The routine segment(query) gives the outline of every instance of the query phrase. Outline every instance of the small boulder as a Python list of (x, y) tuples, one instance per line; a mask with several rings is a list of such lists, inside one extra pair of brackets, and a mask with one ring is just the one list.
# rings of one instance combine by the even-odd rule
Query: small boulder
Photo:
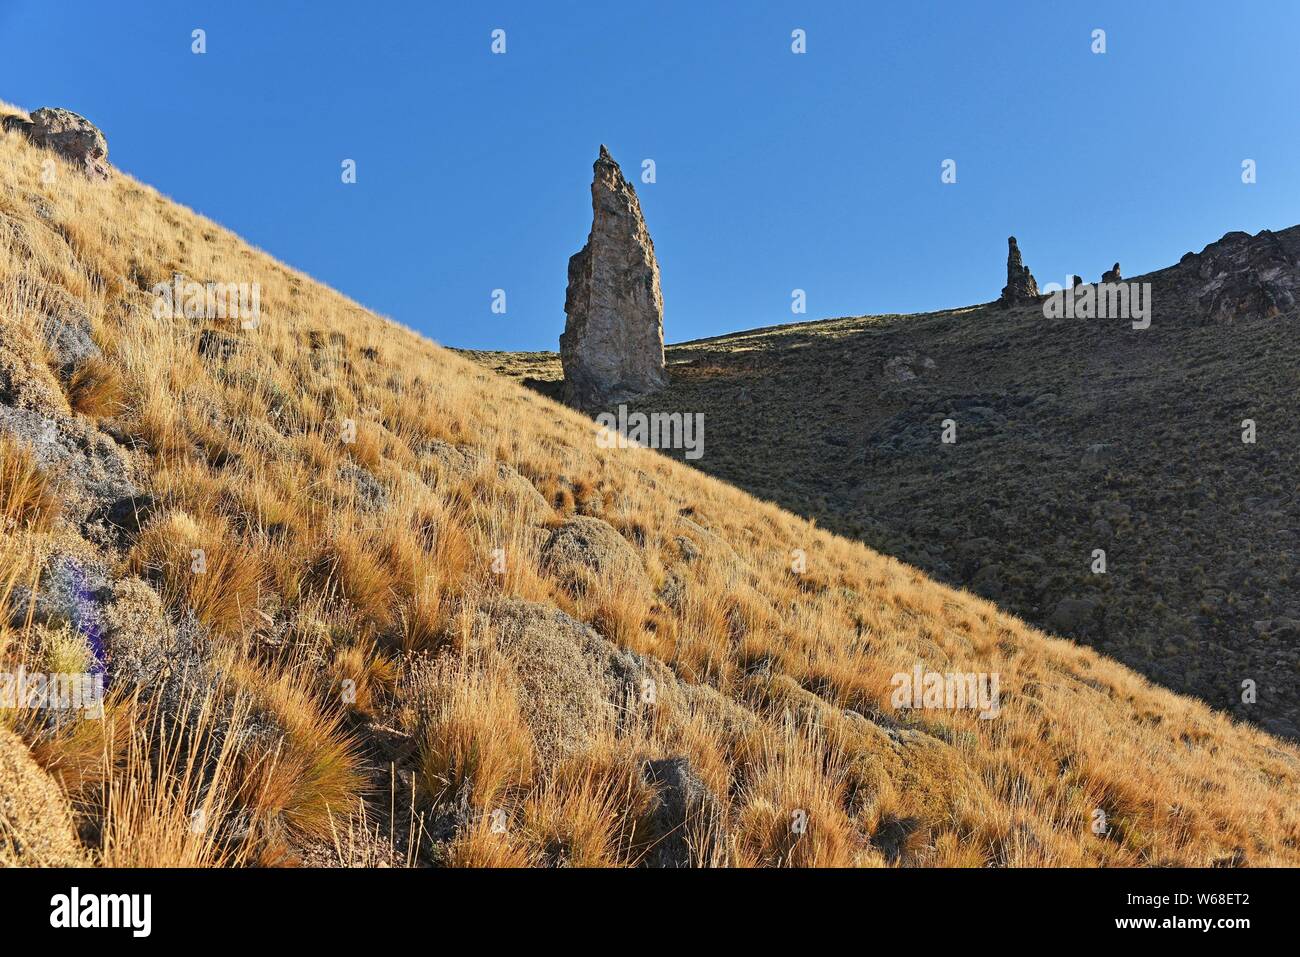
[(885, 363), (883, 371), (886, 381), (896, 383), (903, 383), (912, 381), (936, 367), (935, 361), (931, 357), (918, 355), (915, 351), (893, 356)]
[(16, 408), (0, 404), (0, 435), (7, 435), (30, 448), (38, 466), (48, 474), (57, 477), (65, 514), (79, 518), (129, 496), (139, 495), (139, 490), (133, 480), (134, 470), (131, 462), (110, 436), (83, 419), (47, 416), (30, 409)]
[(671, 757), (645, 761), (642, 768), (642, 781), (656, 791), (655, 801), (647, 816), (650, 832), (651, 850), (643, 862), (644, 866), (662, 868), (687, 868), (709, 857), (703, 846), (712, 830), (711, 824), (719, 811), (718, 799), (696, 773), (687, 757)]
[(1116, 283), (1120, 282), (1122, 278), (1121, 273), (1120, 263), (1116, 262), (1111, 269), (1104, 272), (1102, 278), (1102, 283)]
[(1075, 634), (1092, 629), (1099, 607), (1098, 603), (1091, 599), (1066, 598), (1059, 601), (1049, 620), (1049, 624), (1054, 630), (1067, 634)]
[(361, 511), (370, 512), (384, 511), (389, 505), (389, 492), (382, 482), (366, 469), (354, 464), (346, 463), (338, 466), (337, 475), (340, 483), (352, 490), (354, 502)]
[(66, 377), (78, 366), (91, 359), (102, 358), (102, 353), (92, 338), (90, 318), (80, 306), (70, 301), (70, 296), (46, 317), (41, 331), (51, 359), (60, 374)]
[(542, 561), (544, 569), (565, 583), (581, 591), (596, 583), (606, 583), (618, 589), (632, 589), (634, 593), (644, 593), (648, 586), (642, 561), (636, 550), (607, 522), (594, 517), (577, 516), (554, 530), (542, 548)]
[(111, 178), (111, 168), (107, 162), (108, 144), (102, 132), (84, 117), (63, 108), (41, 108), (32, 113), (30, 125), (22, 130), (35, 145), (55, 151), (90, 178), (106, 181)]

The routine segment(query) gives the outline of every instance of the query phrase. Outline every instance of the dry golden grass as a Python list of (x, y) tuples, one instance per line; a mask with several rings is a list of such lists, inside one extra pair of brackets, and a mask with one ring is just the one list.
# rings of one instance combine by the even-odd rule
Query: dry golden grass
[(29, 449), (7, 437), (0, 436), (0, 526), (7, 534), (22, 528), (32, 527), (38, 530), (47, 527), (59, 510), (59, 503), (48, 478), (37, 465)]
[(84, 362), (75, 369), (69, 379), (67, 390), (68, 402), (75, 412), (94, 417), (103, 417), (115, 415), (122, 408), (121, 389), (121, 378), (115, 369), (104, 360), (93, 358)]
[(345, 815), (367, 788), (355, 747), (342, 728), (343, 697), (339, 694), (331, 703), (312, 693), (309, 679), (299, 670), (269, 673), (244, 663), (235, 663), (230, 672), (233, 682), (252, 701), (250, 722), (261, 725), (269, 723), (281, 733), (253, 743), (240, 754), (236, 778), (242, 806), (251, 808), (255, 818), (273, 826), (279, 823), (293, 833), (322, 839), (331, 835), (333, 818)]
[(537, 760), (531, 733), (522, 716), (514, 690), (506, 680), (462, 662), (450, 660), (416, 673), (411, 698), (415, 709), (414, 728), (418, 753), (416, 768), (417, 783), (425, 797), (434, 805), (460, 801), (479, 812), (491, 813), (503, 800), (531, 783)]
[(189, 728), (167, 721), (159, 708), (136, 704), (137, 720), (126, 729), (125, 757), (119, 758), (117, 749), (106, 748), (100, 814), (103, 828), (99, 861), (107, 867), (184, 867), (239, 866), (247, 861), (252, 845), (230, 826), (240, 782), (236, 776), (237, 742), (248, 716), (246, 701), (235, 703), (218, 735), (220, 701), (215, 695), (196, 702), (198, 714)]
[[(148, 490), (162, 507), (125, 549), (103, 553), (115, 577), (137, 574), (154, 583), (173, 622), (192, 612), (213, 643), (249, 734), (212, 734), (218, 699), (187, 723), (161, 723), (149, 707), (120, 705), (98, 739), (56, 742), (25, 733), (47, 767), (81, 768), (66, 786), (104, 837), (92, 851), (105, 864), (280, 864), (314, 841), (336, 842), (358, 807), (378, 821), (393, 765), (382, 753), (389, 725), (411, 729), (410, 753), (390, 758), (416, 785), (418, 812), (456, 822), (417, 849), (418, 860), (462, 866), (634, 865), (645, 859), (653, 794), (640, 773), (644, 759), (681, 756), (717, 800), (716, 819), (690, 825), (692, 863), (739, 866), (1300, 864), (1300, 757), (1295, 748), (1156, 686), (1097, 654), (1036, 631), (980, 599), (934, 584), (912, 569), (645, 449), (599, 449), (590, 420), (499, 378), (330, 291), (124, 175), (101, 187), (63, 168), (49, 185), (38, 177), (43, 154), (13, 135), (1, 136), (0, 156), (0, 303), (29, 302), (35, 280), (60, 288), (93, 315), (109, 369), (94, 373), (81, 394), (32, 393), (31, 404), (113, 416)], [(632, 722), (620, 700), (612, 722), (574, 754), (539, 755), (513, 661), (480, 645), (478, 619), (503, 597), (544, 604), (593, 627), (602, 639), (664, 668), (663, 699)], [(261, 284), (262, 321), (227, 358), (198, 356), (199, 322), (153, 317), (149, 287), (174, 273)], [(603, 518), (635, 548), (645, 582), (618, 589), (596, 579), (578, 592), (547, 570), (540, 551), (549, 530), (578, 512)], [(934, 670), (1000, 674), (1001, 714), (989, 722), (965, 712), (892, 710), (889, 677), (920, 662)], [(36, 540), (77, 533), (55, 516), (48, 483), (17, 450), (0, 445), (4, 514)], [(32, 562), (13, 542), (0, 549), (0, 582), (22, 579)], [(5, 628), (0, 653), (36, 648), (36, 628)], [(477, 458), (460, 471), (445, 467), (435, 442), (467, 447)], [(84, 769), (107, 738), (115, 741), (98, 776)], [(793, 550), (807, 553), (806, 575), (790, 574)], [(1113, 826), (1099, 837), (1090, 826), (1099, 807)], [(207, 827), (191, 831), (191, 814), (204, 806)], [(194, 549), (203, 549), (205, 571), (193, 572)]]
[(159, 579), (163, 596), (173, 607), (190, 610), (215, 633), (227, 637), (240, 637), (256, 611), (262, 573), (257, 557), (229, 537), (228, 531), (218, 520), (198, 521), (181, 511), (174, 511), (150, 525), (140, 538), (133, 551), (134, 568), (143, 575)]

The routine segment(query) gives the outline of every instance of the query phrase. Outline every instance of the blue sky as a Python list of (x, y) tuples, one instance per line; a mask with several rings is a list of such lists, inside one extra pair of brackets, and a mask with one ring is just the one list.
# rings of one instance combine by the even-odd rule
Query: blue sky
[[(1300, 117), (1296, 113), (1300, 4), (1289, 2), (955, 3), (552, 3), (136, 2), (0, 0), (0, 98), (30, 109), (57, 104), (84, 114), (106, 131), (114, 164), (349, 296), (446, 344), (473, 348), (554, 349), (562, 329), (567, 258), (581, 247), (590, 226), (590, 167), (603, 141), (631, 179), (651, 157), (658, 182), (637, 185), (661, 265), (668, 342), (792, 320), (790, 291), (806, 290), (808, 318), (946, 308), (996, 298), (1005, 278), (1006, 235), (1015, 234), (1041, 285), (1077, 272), (1092, 280), (1118, 259), (1128, 275), (1169, 264), (1232, 229), (1282, 228), (1300, 222)], [(1256, 160), (1258, 183), (1241, 183), (1242, 159)], [(491, 31), (506, 30), (507, 53), (491, 54)], [(791, 30), (806, 30), (807, 53), (791, 53)], [(207, 54), (190, 52), (195, 28), (207, 30)], [(357, 161), (357, 184), (341, 183), (341, 162)], [(507, 314), (490, 311), (495, 288), (507, 290)], [(944, 159), (957, 162), (957, 183), (939, 181)], [(1106, 30), (1106, 54), (1090, 52), (1096, 28)]]

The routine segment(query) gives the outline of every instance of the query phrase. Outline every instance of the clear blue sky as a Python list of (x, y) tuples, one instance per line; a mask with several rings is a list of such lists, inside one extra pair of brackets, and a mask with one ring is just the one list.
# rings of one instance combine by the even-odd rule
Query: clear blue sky
[[(1279, 2), (933, 3), (438, 3), (236, 0), (214, 2), (0, 0), (0, 98), (30, 109), (55, 104), (83, 113), (107, 132), (113, 163), (309, 274), (445, 344), (476, 348), (555, 349), (562, 328), (567, 259), (587, 238), (591, 165), (604, 141), (631, 179), (645, 157), (656, 160), (658, 183), (637, 186), (660, 260), (668, 342), (791, 320), (791, 289), (807, 290), (808, 318), (944, 308), (993, 299), (1004, 283), (1005, 237), (1014, 233), (1041, 284), (1077, 272), (1092, 280), (1118, 259), (1127, 275), (1169, 264), (1231, 229), (1281, 228), (1300, 222), (1300, 3)], [(1241, 161), (1257, 160), (1258, 183), (1242, 185)], [(490, 33), (507, 30), (507, 54), (490, 53)], [(344, 158), (357, 161), (358, 184), (339, 181)], [(495, 287), (507, 290), (507, 315), (489, 310)], [(190, 53), (194, 28), (207, 30), (207, 54)], [(807, 30), (807, 54), (790, 52), (794, 28)], [(1106, 54), (1090, 52), (1092, 29), (1106, 29)], [(940, 183), (940, 164), (957, 161), (957, 184)]]

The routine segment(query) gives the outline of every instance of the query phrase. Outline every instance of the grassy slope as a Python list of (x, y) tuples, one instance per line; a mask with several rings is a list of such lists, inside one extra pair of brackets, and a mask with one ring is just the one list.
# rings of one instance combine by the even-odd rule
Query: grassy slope
[[(387, 809), (410, 802), (431, 833), (398, 849), (399, 857), (455, 863), (633, 863), (654, 850), (645, 838), (654, 795), (639, 769), (644, 758), (684, 756), (717, 803), (690, 831), (692, 859), (717, 864), (1264, 864), (1300, 862), (1296, 749), (1149, 682), (1091, 651), (1042, 634), (985, 601), (935, 583), (917, 571), (651, 451), (598, 449), (588, 420), (372, 314), (124, 176), (101, 188), (60, 167), (55, 183), (40, 182), (41, 153), (9, 134), (0, 139), (0, 290), (7, 349), (30, 351), (48, 285), (61, 287), (88, 311), (109, 369), (93, 409), (160, 505), (144, 529), (120, 541), (81, 541), (83, 530), (34, 506), (24, 511), (2, 554), (12, 578), (26, 575), (25, 549), (90, 548), (147, 614), (155, 589), (168, 613), (151, 624), (168, 635), (191, 609), (207, 642), (200, 658), (226, 675), (196, 711), (117, 686), (108, 721), (72, 734), (17, 721), (35, 756), (66, 788), (100, 859), (117, 863), (363, 860), (386, 856)], [(504, 628), (503, 595), (541, 604), (589, 624), (659, 677), (663, 697), (612, 719), (583, 703), (580, 683), (538, 693), (537, 671), (562, 684), (565, 673), (537, 655), (572, 645), (491, 641)], [(153, 319), (147, 288), (178, 270), (193, 278), (262, 283), (262, 325), (224, 362), (200, 358), (194, 321)], [(933, 669), (1000, 673), (1002, 714), (989, 722), (965, 712), (892, 710), (888, 677), (919, 662)], [(636, 553), (617, 580), (567, 580), (541, 559), (549, 531), (581, 513), (608, 521)], [(37, 626), (4, 629), (0, 653), (29, 660), (65, 646)], [(186, 766), (197, 740), (208, 744), (200, 762), (216, 786), (196, 788), (158, 770)], [(233, 727), (255, 720), (279, 737), (216, 734), (213, 708)], [(195, 733), (169, 745), (157, 714), (169, 706)], [(186, 828), (199, 801), (209, 819), (251, 821), (249, 829)], [(194, 545), (207, 549), (209, 576), (187, 573)], [(392, 774), (414, 776), (414, 793), (386, 793)], [(481, 451), (458, 469), (443, 442)], [(31, 404), (68, 417), (49, 390)], [(808, 572), (790, 573), (793, 550), (807, 552)], [(354, 444), (338, 439), (345, 418), (358, 424)], [(1105, 836), (1090, 828), (1099, 807), (1111, 823)], [(497, 807), (509, 823), (504, 836), (488, 827)], [(792, 834), (791, 814), (806, 810), (808, 830)], [(343, 678), (358, 684), (354, 702), (338, 695)], [(504, 548), (507, 572), (493, 573), (495, 548)]]

